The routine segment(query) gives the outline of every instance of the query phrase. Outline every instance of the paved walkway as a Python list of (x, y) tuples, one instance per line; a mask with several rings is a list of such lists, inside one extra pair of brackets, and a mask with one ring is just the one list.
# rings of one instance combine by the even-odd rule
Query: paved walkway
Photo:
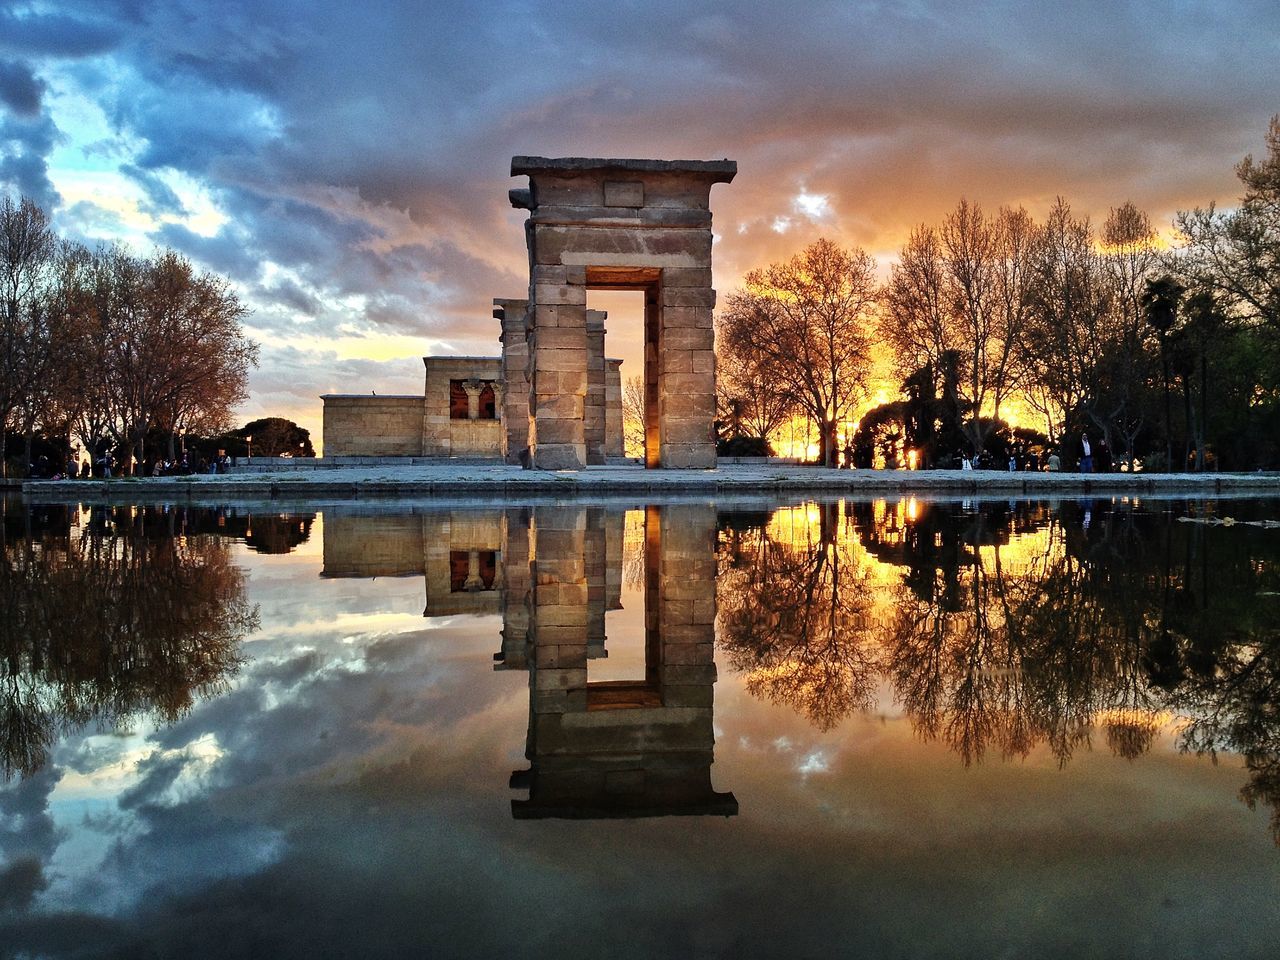
[(173, 478), (125, 478), (109, 480), (27, 481), (22, 487), (23, 495), (36, 500), (137, 500), (421, 498), (479, 496), (519, 499), (534, 495), (568, 496), (646, 493), (650, 494), (783, 493), (970, 495), (1040, 495), (1075, 496), (1104, 493), (1217, 495), (1226, 493), (1280, 496), (1280, 474), (1094, 474), (940, 470), (928, 471), (837, 470), (783, 465), (727, 465), (714, 470), (649, 470), (636, 466), (600, 466), (578, 471), (538, 471), (500, 464), (436, 464), (387, 465)]

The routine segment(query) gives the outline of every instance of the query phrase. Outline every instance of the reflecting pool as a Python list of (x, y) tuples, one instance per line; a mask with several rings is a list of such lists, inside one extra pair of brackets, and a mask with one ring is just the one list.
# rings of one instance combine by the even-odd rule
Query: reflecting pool
[(102, 507), (1, 503), (0, 512), (0, 957), (994, 957), (1276, 957), (1280, 908), (1280, 500), (820, 501), (724, 500), (549, 502), (530, 506), (347, 504), (281, 512), (270, 505)]

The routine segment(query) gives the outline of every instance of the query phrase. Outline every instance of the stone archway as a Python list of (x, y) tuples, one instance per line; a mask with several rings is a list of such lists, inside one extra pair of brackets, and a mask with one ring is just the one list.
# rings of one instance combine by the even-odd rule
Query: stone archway
[(529, 176), (529, 188), (510, 192), (512, 204), (531, 213), (525, 225), (530, 261), (528, 316), (529, 465), (541, 469), (578, 469), (597, 459), (588, 452), (594, 429), (588, 412), (590, 335), (585, 296), (588, 289), (641, 290), (645, 296), (646, 466), (673, 468), (714, 468), (715, 363), (712, 322), (715, 294), (711, 279), (712, 240), (709, 195), (713, 184), (730, 182), (736, 173), (736, 162), (520, 157), (512, 158), (511, 176)]

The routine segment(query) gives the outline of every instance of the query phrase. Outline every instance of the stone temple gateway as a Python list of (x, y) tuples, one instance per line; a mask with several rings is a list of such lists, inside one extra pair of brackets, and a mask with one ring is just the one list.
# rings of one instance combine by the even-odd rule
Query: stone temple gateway
[(512, 205), (531, 211), (525, 229), (531, 265), (528, 334), (530, 393), (529, 461), (544, 470), (583, 467), (593, 460), (588, 444), (588, 337), (586, 298), (588, 289), (644, 291), (645, 303), (646, 466), (708, 468), (716, 464), (713, 422), (715, 412), (711, 214), (708, 200), (712, 185), (732, 181), (737, 169), (733, 161), (677, 161), (518, 157), (512, 158), (511, 175), (529, 177), (529, 189), (511, 191)]
[(713, 321), (711, 186), (734, 179), (736, 162), (526, 157), (513, 157), (511, 175), (528, 177), (528, 188), (510, 190), (511, 205), (530, 211), (525, 227), (530, 269), (527, 299), (495, 299), (493, 316), (501, 322), (501, 358), (428, 357), (424, 397), (324, 396), (325, 457), (366, 456), (493, 457), (539, 469), (578, 469), (622, 455), (621, 379), (617, 361), (604, 357), (605, 314), (587, 309), (587, 290), (635, 290), (644, 295), (645, 458), (647, 467), (714, 468), (715, 367)]

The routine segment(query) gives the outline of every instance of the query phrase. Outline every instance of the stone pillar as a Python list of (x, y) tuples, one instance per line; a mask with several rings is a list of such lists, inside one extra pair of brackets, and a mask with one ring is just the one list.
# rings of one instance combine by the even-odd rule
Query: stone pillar
[(656, 623), (661, 642), (661, 663), (659, 671), (664, 706), (706, 709), (707, 713), (706, 749), (711, 750), (713, 742), (709, 724), (716, 670), (714, 659), (716, 606), (715, 507), (701, 504), (680, 504), (651, 508), (651, 517), (656, 513), (660, 534), (656, 576), (657, 598)]
[(530, 359), (530, 448), (533, 454), (532, 466), (546, 470), (579, 469), (586, 465), (584, 415), (587, 386), (587, 349), (585, 268), (580, 266), (560, 266), (537, 263), (532, 266), (532, 325), (529, 343)]
[(623, 361), (609, 358), (606, 362), (605, 397), (605, 459), (625, 457), (623, 408), (622, 401), (622, 384), (620, 367)]
[(504, 511), (501, 556), (503, 569), (504, 591), (502, 599), (503, 619), (501, 649), (494, 657), (494, 670), (519, 670), (529, 668), (529, 627), (531, 598), (530, 535), (531, 510), (527, 508), (515, 508)]
[(587, 310), (587, 391), (584, 402), (584, 435), (586, 446), (587, 464), (600, 466), (606, 462), (605, 446), (606, 442), (606, 364), (604, 352), (606, 330), (605, 323), (607, 315), (604, 311)]
[(479, 403), (480, 395), (485, 385), (483, 381), (473, 379), (463, 380), (463, 388), (466, 393), (468, 400), (468, 420), (475, 420), (479, 418)]
[(562, 506), (538, 506), (533, 512), (530, 554), (532, 559), (528, 633), (535, 666), (530, 675), (533, 713), (546, 716), (586, 710), (588, 626), (588, 590), (585, 538), (586, 508)]
[(715, 379), (713, 313), (716, 297), (709, 285), (682, 287), (674, 285), (675, 278), (664, 277), (661, 293), (662, 302), (658, 378), (658, 424), (662, 466), (685, 468), (713, 468), (716, 464), (714, 429), (715, 405)]
[(622, 609), (622, 588), (625, 545), (625, 526), (626, 512), (621, 510), (609, 510), (604, 513), (603, 523), (605, 536), (605, 610), (615, 610)]
[(588, 508), (586, 529), (584, 537), (584, 556), (586, 567), (588, 619), (587, 624), (587, 656), (589, 660), (607, 657), (606, 640), (607, 579), (608, 569), (607, 538), (603, 508)]
[(645, 334), (644, 383), (645, 467), (656, 468), (662, 467), (660, 418), (661, 412), (661, 381), (662, 313), (657, 289), (646, 289), (644, 314)]
[(450, 378), (446, 369), (432, 357), (424, 357), (425, 375), (422, 454), (429, 457), (448, 457), (451, 453), (450, 411)]
[(502, 434), (502, 454), (504, 461), (510, 464), (518, 464), (529, 445), (529, 404), (530, 396), (528, 372), (529, 359), (528, 342), (528, 299), (494, 299), (494, 316), (501, 321), (501, 342), (502, 348), (501, 375), (504, 389), (500, 417), (504, 422)]

